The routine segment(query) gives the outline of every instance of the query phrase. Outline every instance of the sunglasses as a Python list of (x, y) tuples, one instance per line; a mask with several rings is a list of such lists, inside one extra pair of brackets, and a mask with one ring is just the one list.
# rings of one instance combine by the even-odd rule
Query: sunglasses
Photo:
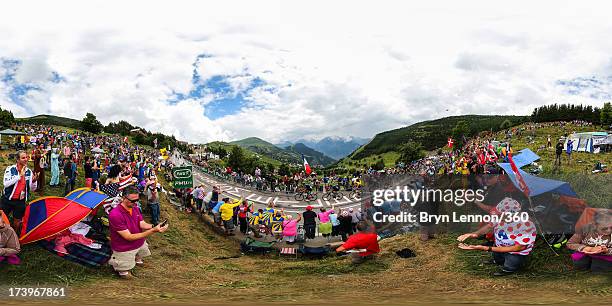
[(132, 203), (135, 203), (139, 201), (139, 199), (136, 199), (132, 200), (126, 197), (125, 198), (125, 199)]

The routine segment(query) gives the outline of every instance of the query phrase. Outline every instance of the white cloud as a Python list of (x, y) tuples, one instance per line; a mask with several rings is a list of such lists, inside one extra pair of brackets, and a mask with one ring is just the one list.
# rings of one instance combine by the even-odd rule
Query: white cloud
[[(23, 97), (23, 106), (11, 102), (7, 85), (0, 82), (0, 105), (22, 116), (47, 112), (81, 119), (86, 112), (94, 112), (103, 123), (125, 119), (151, 130), (164, 132), (194, 143), (256, 136), (272, 141), (322, 137), (331, 135), (370, 137), (375, 133), (423, 120), (458, 114), (527, 114), (539, 104), (564, 101), (598, 105), (603, 101), (588, 96), (591, 91), (572, 96), (555, 82), (596, 75), (604, 78), (611, 74), (612, 28), (607, 21), (611, 5), (605, 1), (593, 2), (586, 6), (574, 1), (516, 1), (501, 5), (487, 1), (430, 1), (420, 4), (380, 3), (369, 1), (305, 1), (300, 3), (283, 1), (228, 1), (213, 3), (190, 1), (161, 4), (148, 1), (98, 1), (76, 2), (21, 1), (3, 5), (5, 13), (0, 21), (0, 58), (16, 59), (23, 62), (15, 78), (17, 82), (38, 85), (42, 91), (31, 91)], [(235, 92), (245, 90), (256, 76), (265, 81), (265, 86), (252, 89), (241, 112), (212, 121), (203, 114), (213, 96), (207, 93), (201, 98), (168, 103), (171, 92), (188, 93), (191, 89), (192, 65), (200, 53), (212, 56), (200, 60), (197, 71), (203, 79), (224, 74)], [(53, 70), (66, 79), (63, 83), (49, 82)]]

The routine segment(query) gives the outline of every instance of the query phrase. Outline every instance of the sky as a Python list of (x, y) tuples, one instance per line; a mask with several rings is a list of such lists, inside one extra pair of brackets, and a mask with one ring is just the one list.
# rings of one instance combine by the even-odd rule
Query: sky
[(426, 120), (461, 114), (505, 114), (528, 115), (537, 106), (554, 103), (579, 103), (598, 106), (612, 99), (612, 24), (608, 15), (612, 10), (612, 2), (606, 1), (522, 1), (417, 1), (422, 3), (398, 3), (394, 1), (198, 1), (26, 1), (3, 2), (0, 26), (0, 107), (11, 110), (16, 117), (49, 114), (80, 119), (88, 112), (94, 113), (103, 124), (123, 120), (152, 131), (175, 135), (178, 139), (198, 143), (220, 140), (229, 141), (254, 136), (273, 142), (340, 136), (372, 137), (377, 133)]

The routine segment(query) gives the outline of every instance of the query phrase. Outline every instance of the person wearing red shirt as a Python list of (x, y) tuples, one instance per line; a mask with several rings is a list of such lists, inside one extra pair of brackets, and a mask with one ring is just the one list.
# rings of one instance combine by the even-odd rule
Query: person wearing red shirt
[(357, 224), (357, 233), (349, 237), (347, 241), (343, 245), (336, 249), (336, 252), (344, 252), (348, 251), (352, 253), (352, 264), (360, 264), (368, 260), (373, 259), (375, 254), (380, 252), (380, 248), (378, 242), (378, 237), (376, 233), (370, 230), (369, 224), (363, 221), (362, 221)]

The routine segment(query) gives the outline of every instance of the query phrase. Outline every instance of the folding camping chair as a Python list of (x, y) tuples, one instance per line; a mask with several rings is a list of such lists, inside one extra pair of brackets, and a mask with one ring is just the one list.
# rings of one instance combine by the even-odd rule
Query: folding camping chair
[(283, 255), (291, 256), (293, 259), (297, 259), (298, 257), (298, 252), (297, 248), (291, 247), (284, 247), (279, 249), (279, 258)]

